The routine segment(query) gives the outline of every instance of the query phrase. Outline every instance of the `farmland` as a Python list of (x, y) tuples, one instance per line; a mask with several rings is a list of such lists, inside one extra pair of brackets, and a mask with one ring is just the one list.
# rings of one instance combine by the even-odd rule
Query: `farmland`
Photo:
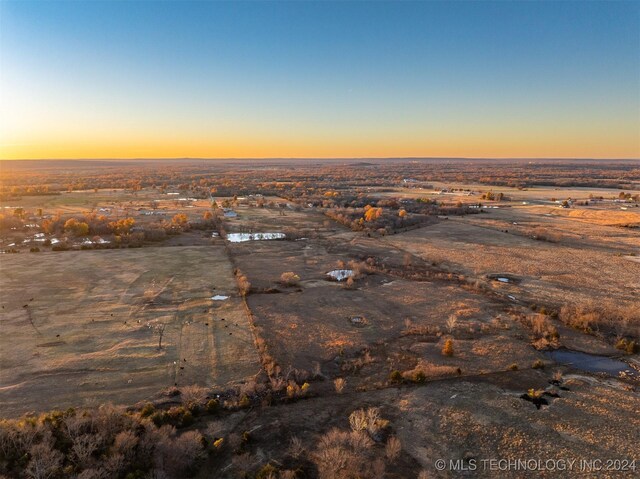
[[(256, 474), (268, 466), (316, 477), (328, 466), (318, 451), (326, 441), (338, 441), (354, 423), (348, 417), (360, 409), (379, 416), (365, 448), (351, 458), (365, 477), (417, 477), (421, 470), (435, 477), (449, 477), (434, 469), (434, 460), (502, 457), (605, 458), (633, 459), (638, 429), (640, 297), (640, 178), (635, 162), (596, 165), (602, 173), (598, 182), (589, 177), (581, 163), (500, 164), (501, 178), (464, 173), (467, 160), (440, 164), (434, 160), (323, 162), (268, 161), (252, 163), (187, 161), (79, 164), (75, 170), (14, 164), (4, 175), (0, 242), (0, 401), (4, 418), (35, 417), (53, 410), (77, 409), (100, 418), (108, 402), (146, 427), (169, 425), (201, 435), (207, 451), (198, 477)], [(590, 354), (605, 368), (558, 360), (557, 352)], [(550, 169), (571, 184), (548, 181)], [(392, 451), (396, 438), (402, 450)], [(477, 476), (492, 477), (487, 469)]]
[[(21, 258), (17, 255), (5, 257), (2, 266), (3, 341), (1, 366), (3, 387), (0, 392), (5, 413), (44, 409), (53, 403), (60, 408), (84, 405), (95, 405), (114, 400), (124, 404), (139, 402), (169, 386), (195, 384), (219, 388), (256, 374), (259, 366), (251, 335), (240, 299), (230, 287), (233, 283), (232, 271), (222, 247), (182, 247), (179, 252), (173, 247), (137, 250), (120, 250), (48, 253)], [(212, 297), (222, 292), (231, 296), (225, 301), (212, 301)], [(158, 326), (164, 327), (163, 346), (159, 348)], [(36, 278), (34, 271), (46, 271), (44, 277)]]

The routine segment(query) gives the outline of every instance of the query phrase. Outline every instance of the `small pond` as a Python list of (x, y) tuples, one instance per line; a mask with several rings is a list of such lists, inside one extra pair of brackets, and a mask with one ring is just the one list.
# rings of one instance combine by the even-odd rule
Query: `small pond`
[(600, 373), (615, 377), (628, 377), (640, 380), (640, 370), (639, 372), (623, 361), (617, 359), (564, 349), (560, 349), (552, 351), (546, 351), (545, 355), (557, 363), (573, 367), (573, 368), (592, 373)]
[(340, 269), (338, 270), (334, 270), (327, 273), (326, 274), (333, 279), (337, 281), (343, 281), (350, 277), (354, 276), (354, 274), (353, 270), (344, 269)]
[(226, 239), (233, 243), (251, 241), (271, 240), (280, 239), (284, 239), (286, 235), (280, 232), (267, 232), (263, 233), (228, 233)]

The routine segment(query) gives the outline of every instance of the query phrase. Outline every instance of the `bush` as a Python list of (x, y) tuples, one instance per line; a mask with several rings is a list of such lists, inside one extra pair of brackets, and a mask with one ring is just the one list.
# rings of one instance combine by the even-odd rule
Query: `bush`
[(277, 477), (278, 469), (269, 463), (263, 466), (258, 472), (255, 477), (257, 478), (255, 479), (269, 479)]
[(300, 278), (296, 273), (292, 272), (283, 272), (280, 278), (280, 282), (285, 285), (290, 286), (294, 286), (298, 284), (300, 280)]
[(250, 292), (251, 288), (251, 284), (246, 276), (238, 269), (236, 272), (236, 279), (239, 291), (242, 296), (246, 296)]
[(155, 411), (155, 406), (151, 403), (147, 403), (141, 408), (140, 413), (141, 417), (148, 417), (152, 415)]
[(193, 412), (197, 410), (200, 405), (204, 404), (207, 396), (207, 389), (203, 387), (196, 385), (189, 385), (191, 386), (186, 386), (181, 389), (181, 399), (184, 406), (188, 409)]
[[(153, 424), (178, 419), (183, 423), (189, 422), (190, 413), (182, 408), (172, 408), (171, 415), (164, 411), (154, 411), (152, 405), (146, 404), (138, 414), (127, 413), (124, 409), (108, 405), (78, 412), (72, 409), (65, 411), (53, 411), (36, 417), (26, 416), (18, 420), (0, 420), (0, 477), (3, 473), (8, 477), (56, 478), (76, 477), (84, 479), (104, 479), (108, 477), (124, 477), (132, 479), (140, 479), (154, 475), (153, 471), (163, 471), (170, 477), (187, 477), (195, 473), (204, 455), (204, 437), (193, 430), (177, 436), (175, 427), (168, 425), (158, 427)], [(152, 418), (153, 422), (142, 418), (142, 410)]]
[(170, 418), (169, 417), (168, 413), (165, 411), (156, 411), (156, 412), (152, 414), (151, 419), (154, 425), (158, 427), (168, 423)]
[(557, 329), (553, 325), (547, 316), (543, 313), (541, 308), (540, 313), (533, 315), (530, 319), (530, 323), (533, 330), (534, 334), (537, 339), (544, 339), (552, 342), (558, 339), (559, 335)]
[(389, 462), (393, 462), (397, 459), (400, 454), (401, 450), (401, 443), (399, 439), (395, 436), (391, 436), (387, 441), (385, 448), (385, 454)]
[(251, 404), (251, 402), (247, 395), (243, 395), (240, 399), (238, 403), (238, 407), (241, 408), (246, 408), (250, 406)]
[(633, 354), (639, 350), (640, 348), (636, 342), (625, 338), (621, 338), (616, 342), (615, 347), (618, 349), (623, 351), (628, 354)]
[(444, 345), (442, 349), (442, 354), (446, 356), (453, 356), (454, 354), (453, 340), (449, 338), (450, 339), (446, 339)]
[(543, 361), (539, 359), (536, 359), (532, 365), (532, 369), (544, 369), (545, 365)]
[(220, 404), (219, 400), (215, 399), (211, 399), (206, 403), (206, 408), (207, 412), (211, 414), (219, 410)]

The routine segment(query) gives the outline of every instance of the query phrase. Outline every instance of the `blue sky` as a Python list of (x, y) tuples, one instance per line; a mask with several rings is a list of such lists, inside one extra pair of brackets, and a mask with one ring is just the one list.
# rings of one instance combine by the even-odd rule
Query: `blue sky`
[(419, 156), (640, 157), (640, 2), (198, 2), (4, 1), (0, 3), (0, 99), (2, 108), (0, 150), (3, 158), (50, 157), (161, 157), (184, 156), (224, 157), (313, 156)]

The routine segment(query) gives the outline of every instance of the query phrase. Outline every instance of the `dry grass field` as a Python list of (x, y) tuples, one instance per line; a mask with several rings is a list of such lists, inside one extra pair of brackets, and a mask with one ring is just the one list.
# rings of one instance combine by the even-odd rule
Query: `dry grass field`
[[(171, 247), (122, 250), (42, 253), (38, 255), (3, 256), (0, 283), (0, 300), (3, 315), (0, 348), (1, 399), (4, 414), (16, 415), (28, 411), (105, 403), (130, 404), (144, 399), (167, 387), (194, 384), (220, 388), (255, 375), (260, 370), (245, 310), (236, 292), (231, 267), (222, 246), (175, 248)], [(157, 326), (166, 324), (160, 350)], [(225, 301), (210, 300), (216, 294), (231, 296)]]
[[(619, 304), (635, 302), (634, 298), (640, 293), (640, 268), (623, 256), (640, 253), (640, 238), (635, 231), (627, 230), (619, 231), (612, 227), (606, 228), (583, 221), (574, 221), (573, 216), (553, 218), (553, 226), (526, 210), (522, 212), (516, 209), (508, 211), (492, 210), (485, 215), (444, 221), (435, 226), (393, 236), (383, 240), (428, 260), (440, 264), (449, 270), (460, 272), (474, 279), (486, 280), (488, 275), (512, 275), (515, 281), (505, 284), (491, 280), (492, 286), (530, 304), (551, 304), (559, 306), (565, 302), (612, 301)], [(552, 236), (553, 241), (537, 240), (531, 237), (542, 229)], [(602, 236), (608, 234), (607, 240), (602, 242)], [(559, 222), (563, 227), (556, 227)]]
[[(7, 201), (0, 236), (0, 401), (3, 417), (17, 418), (26, 413), (40, 435), (52, 434), (68, 442), (73, 459), (91, 434), (72, 436), (76, 422), (134, 421), (120, 432), (166, 444), (166, 451), (145, 459), (140, 445), (128, 468), (108, 469), (107, 478), (165, 467), (171, 477), (275, 477), (332, 477), (401, 478), (455, 477), (451, 470), (439, 471), (433, 466), (438, 458), (466, 463), (500, 457), (563, 459), (634, 459), (637, 455), (640, 313), (637, 299), (640, 295), (640, 214), (633, 201), (616, 202), (618, 190), (602, 188), (497, 187), (473, 183), (432, 182), (431, 189), (400, 187), (395, 170), (371, 187), (365, 175), (339, 183), (322, 179), (287, 181), (282, 169), (264, 169), (274, 180), (244, 189), (256, 175), (244, 176), (233, 168), (215, 187), (189, 185), (66, 191), (44, 196), (25, 196)], [(125, 440), (107, 432), (109, 452), (94, 451), (86, 463), (68, 460), (69, 478), (97, 465)], [(466, 472), (469, 477), (530, 477), (520, 472), (484, 469)], [(212, 194), (218, 188), (229, 193), (235, 181), (243, 194)], [(8, 471), (20, 469), (19, 457), (8, 457)], [(506, 196), (492, 201), (480, 197), (489, 190)], [(68, 219), (88, 223), (79, 234)], [(87, 408), (77, 412), (37, 414), (69, 408)], [(380, 222), (365, 215), (380, 208)], [(339, 282), (327, 274), (336, 271), (346, 276)], [(567, 209), (555, 201), (574, 198)], [(629, 471), (604, 477), (635, 477)], [(606, 199), (586, 205), (593, 196)], [(329, 471), (343, 463), (337, 476)], [(128, 409), (111, 409), (108, 402)]]

